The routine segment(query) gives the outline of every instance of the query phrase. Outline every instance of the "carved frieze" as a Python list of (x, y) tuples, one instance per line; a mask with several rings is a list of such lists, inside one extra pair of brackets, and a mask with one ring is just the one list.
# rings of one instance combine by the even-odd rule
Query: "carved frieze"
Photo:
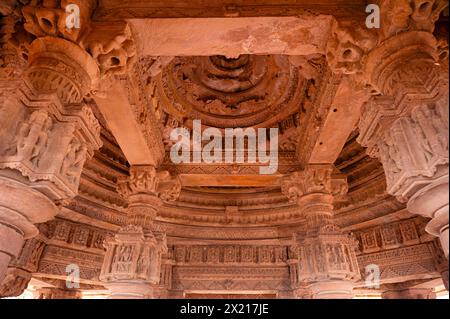
[(288, 246), (282, 246), (236, 245), (210, 245), (206, 246), (196, 245), (188, 246), (180, 245), (176, 245), (172, 248), (173, 250), (174, 260), (177, 265), (208, 264), (214, 265), (229, 264), (227, 265), (248, 264), (260, 265), (269, 264), (286, 264), (288, 257)]
[(104, 240), (108, 237), (112, 236), (112, 232), (106, 231), (102, 229), (92, 227), (82, 224), (72, 222), (58, 218), (58, 219), (51, 221), (47, 223), (48, 231), (47, 239), (53, 244), (64, 244), (65, 246), (69, 245), (76, 249), (92, 249), (97, 250), (98, 253), (103, 253), (104, 249)]
[(399, 222), (356, 231), (354, 233), (355, 238), (359, 241), (359, 250), (358, 255), (371, 253), (389, 249), (393, 249), (401, 247), (415, 245), (423, 242), (427, 238), (422, 238), (421, 233), (424, 226), (422, 216), (410, 219)]
[(229, 290), (245, 290), (249, 291), (254, 290), (290, 290), (289, 273), (287, 267), (250, 267), (246, 268), (226, 267), (174, 267), (173, 272), (173, 279), (172, 288), (175, 290), (220, 290), (224, 291)]

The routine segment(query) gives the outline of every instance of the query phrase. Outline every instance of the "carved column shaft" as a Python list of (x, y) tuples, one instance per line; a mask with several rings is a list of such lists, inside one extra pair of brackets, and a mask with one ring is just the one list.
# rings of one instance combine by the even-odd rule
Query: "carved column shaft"
[(157, 172), (153, 166), (133, 166), (130, 170), (130, 177), (118, 182), (118, 190), (128, 202), (128, 225), (120, 230), (113, 239), (109, 239), (106, 243), (107, 250), (100, 277), (111, 292), (111, 298), (152, 298), (157, 297), (157, 288), (160, 283), (162, 254), (167, 251), (165, 233), (155, 230), (153, 223), (156, 217), (160, 206), (166, 201), (176, 200), (181, 189), (181, 184), (178, 178), (173, 179), (167, 172)]
[(306, 219), (307, 230), (308, 234), (316, 234), (321, 227), (332, 224), (333, 212), (333, 197), (331, 194), (317, 193), (308, 194), (301, 197), (298, 202), (298, 206), (302, 207), (303, 213)]
[[(296, 274), (298, 279), (291, 279), (297, 295), (323, 299), (332, 298), (352, 298), (352, 291), (354, 283), (360, 276), (355, 253), (356, 241), (350, 236), (342, 232), (333, 222), (333, 200), (335, 196), (341, 196), (347, 192), (346, 178), (340, 175), (333, 174), (333, 167), (329, 165), (309, 165), (304, 171), (293, 174), (282, 181), (282, 190), (293, 202), (297, 202), (306, 219), (306, 237), (300, 240), (293, 246), (298, 256), (298, 263), (291, 264), (291, 274)], [(299, 267), (293, 271), (292, 267)]]

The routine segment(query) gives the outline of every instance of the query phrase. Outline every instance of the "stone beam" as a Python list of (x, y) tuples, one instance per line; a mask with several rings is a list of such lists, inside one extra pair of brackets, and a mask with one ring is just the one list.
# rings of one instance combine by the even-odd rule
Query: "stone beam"
[(357, 126), (361, 113), (361, 107), (370, 97), (367, 91), (354, 89), (348, 78), (344, 78), (338, 87), (337, 91), (327, 115), (315, 145), (310, 155), (309, 163), (316, 163), (320, 164), (329, 163), (334, 163), (338, 157), (344, 145), (351, 133)]
[(133, 17), (144, 18), (185, 18), (190, 17), (194, 18), (205, 17), (235, 17), (239, 16), (243, 17), (266, 16), (298, 16), (306, 11), (321, 14), (333, 15), (342, 19), (354, 19), (360, 17), (365, 20), (365, 11), (366, 1), (358, 0), (282, 0), (275, 1), (269, 0), (235, 0), (231, 1), (217, 0), (193, 0), (185, 1), (175, 0), (153, 1), (131, 0), (126, 1), (108, 0), (101, 0), (93, 18), (100, 21), (117, 21)]
[(349, 136), (356, 128), (363, 104), (370, 98), (368, 92), (357, 85), (347, 76), (333, 73), (328, 66), (319, 71), (314, 66), (313, 59), (309, 60), (301, 56), (290, 56), (290, 62), (294, 65), (298, 66), (307, 71), (306, 75), (309, 80), (308, 92), (311, 92), (309, 97), (302, 102), (301, 107), (303, 111), (300, 121), (299, 137), (297, 141), (297, 158), (302, 165), (313, 164), (327, 164), (334, 163), (338, 157)]
[(221, 187), (262, 187), (279, 186), (282, 175), (226, 175), (204, 174), (181, 174), (180, 176), (182, 185), (186, 187), (187, 186), (193, 186), (200, 187), (198, 186)]
[(157, 160), (154, 155), (148, 144), (144, 134), (135, 116), (133, 106), (130, 104), (127, 91), (120, 81), (112, 81), (111, 86), (100, 95), (98, 94), (94, 96), (95, 101), (97, 105), (108, 124), (108, 126), (121, 148), (128, 161), (132, 165), (157, 165)]
[(305, 15), (301, 17), (274, 17), (242, 18), (203, 18), (191, 19), (187, 18), (173, 19), (130, 19), (129, 23), (134, 33), (138, 52), (138, 56), (197, 56), (224, 55), (228, 57), (236, 57), (242, 54), (276, 54), (297, 55), (324, 54), (332, 25), (332, 17), (321, 15)]

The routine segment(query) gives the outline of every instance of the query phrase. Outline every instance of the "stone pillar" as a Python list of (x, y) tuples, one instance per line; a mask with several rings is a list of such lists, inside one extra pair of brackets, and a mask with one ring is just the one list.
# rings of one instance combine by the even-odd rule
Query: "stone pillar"
[(328, 59), (331, 66), (336, 72), (341, 72), (352, 76), (354, 80), (372, 92), (373, 98), (363, 106), (359, 127), (360, 135), (358, 139), (359, 143), (368, 148), (368, 155), (381, 159), (386, 175), (388, 193), (407, 203), (408, 211), (431, 219), (426, 230), (431, 234), (439, 238), (447, 258), (449, 249), (449, 194), (448, 165), (449, 161), (448, 134), (449, 123), (448, 68), (448, 52), (442, 52), (443, 47), (433, 35), (434, 25), (443, 9), (448, 5), (448, 1), (435, 1), (423, 2), (419, 7), (413, 2), (386, 0), (379, 0), (382, 24), (380, 29), (374, 29), (340, 26), (335, 28), (329, 47)]
[(98, 75), (98, 67), (92, 58), (78, 46), (65, 40), (45, 37), (36, 39), (31, 45), (29, 51), (29, 63), (20, 86), (10, 95), (0, 101), (0, 206), (0, 281), (2, 281), (11, 258), (18, 256), (25, 239), (37, 236), (38, 230), (34, 225), (51, 219), (59, 212), (56, 204), (74, 197), (77, 193), (81, 171), (86, 160), (101, 146), (100, 133), (100, 126), (89, 107), (83, 103), (83, 97), (89, 92), (92, 83)]
[[(306, 236), (301, 239), (296, 239), (294, 246), (298, 253), (298, 282), (307, 287), (309, 293), (313, 299), (335, 299), (352, 298), (352, 292), (354, 284), (360, 277), (355, 251), (357, 244), (353, 237), (341, 231), (339, 227), (333, 223), (333, 197), (345, 194), (347, 190), (346, 178), (341, 175), (333, 175), (333, 167), (329, 165), (308, 165), (304, 171), (294, 173), (282, 181), (282, 192), (288, 196), (290, 200), (297, 203), (306, 218)], [(302, 286), (297, 293), (303, 296), (307, 296)]]
[(130, 170), (130, 178), (118, 182), (118, 190), (128, 202), (128, 209), (129, 224), (121, 229), (115, 236), (106, 242), (106, 253), (100, 277), (104, 284), (111, 292), (111, 298), (152, 298), (157, 297), (157, 291), (160, 283), (162, 255), (167, 249), (165, 233), (155, 229), (154, 222), (160, 206), (166, 201), (173, 201), (177, 199), (181, 189), (181, 184), (179, 178), (171, 178), (168, 172), (157, 172), (153, 166), (133, 166)]
[[(1, 6), (2, 12), (8, 16), (1, 20), (7, 23), (0, 28), (0, 224), (0, 284), (4, 277), (11, 259), (17, 257), (25, 240), (38, 234), (35, 224), (45, 222), (53, 218), (58, 212), (58, 205), (77, 194), (80, 175), (85, 161), (101, 146), (100, 126), (89, 107), (84, 102), (84, 97), (89, 93), (99, 92), (99, 83), (109, 83), (108, 79), (115, 74), (123, 74), (133, 62), (136, 51), (127, 23), (115, 23), (111, 25), (102, 25), (92, 28), (90, 19), (97, 4), (97, 0), (72, 0), (71, 4), (77, 5), (80, 11), (78, 26), (68, 24), (68, 14), (65, 7), (68, 3), (64, 1), (46, 2), (45, 7), (35, 2)], [(0, 290), (14, 292), (10, 284), (17, 281), (12, 271), (8, 270), (8, 285)]]
[[(361, 120), (359, 125), (360, 131), (359, 143), (367, 147), (370, 155), (380, 158), (386, 174), (388, 192), (407, 204), (408, 211), (431, 219), (426, 228), (427, 232), (440, 238), (442, 246), (447, 257), (449, 249), (449, 237), (448, 226), (449, 222), (448, 137), (448, 113), (449, 109), (448, 90), (448, 80), (443, 77), (440, 69), (437, 65), (436, 41), (430, 33), (410, 32), (393, 37), (369, 54), (367, 70), (372, 76), (374, 84), (384, 95), (379, 97), (375, 97), (364, 106)], [(405, 46), (398, 48), (399, 42)]]

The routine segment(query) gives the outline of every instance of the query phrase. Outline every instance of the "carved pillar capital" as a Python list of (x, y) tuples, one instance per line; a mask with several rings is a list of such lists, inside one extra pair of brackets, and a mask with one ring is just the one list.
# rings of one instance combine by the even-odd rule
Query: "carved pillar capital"
[(283, 178), (281, 183), (282, 193), (289, 198), (292, 203), (295, 203), (302, 199), (303, 196), (314, 194), (319, 194), (335, 196), (341, 196), (345, 195), (348, 189), (345, 176), (336, 172), (332, 165), (324, 164), (313, 164), (306, 166), (303, 171), (295, 172)]
[(8, 178), (14, 178), (12, 172), (5, 169), (19, 171), (22, 175), (27, 177), (26, 181), (19, 177), (15, 179), (46, 195), (52, 200), (57, 201), (74, 197), (77, 193), (81, 171), (86, 160), (101, 146), (100, 133), (100, 127), (90, 108), (83, 104), (65, 106), (50, 96), (35, 95), (24, 87), (21, 93), (26, 94), (20, 102), (6, 103), (0, 111), (9, 115), (3, 119), (0, 134), (4, 143), (0, 147), (0, 168), (5, 170), (0, 174)]
[[(360, 133), (358, 140), (362, 145), (368, 147), (369, 155), (377, 157), (381, 160), (386, 176), (388, 193), (397, 197), (400, 201), (407, 202), (408, 210), (432, 219), (427, 229), (429, 233), (441, 237), (444, 248), (448, 256), (448, 166), (449, 160), (448, 151), (448, 112), (449, 108), (448, 91), (448, 80), (441, 77), (439, 67), (435, 65), (431, 57), (415, 47), (409, 49), (411, 55), (417, 55), (417, 60), (411, 59), (411, 65), (393, 61), (389, 65), (386, 69), (374, 76), (378, 78), (385, 77), (388, 81), (381, 81), (380, 87), (387, 95), (372, 98), (363, 108), (359, 125)], [(391, 68), (398, 63), (400, 70)], [(400, 60), (405, 62), (405, 56)]]
[(317, 165), (307, 165), (304, 170), (290, 174), (282, 179), (281, 184), (282, 193), (289, 198), (292, 203), (297, 203), (306, 218), (308, 231), (310, 235), (319, 231), (321, 227), (332, 224), (333, 208), (333, 202), (335, 198), (343, 196), (347, 193), (348, 189), (347, 181), (345, 176), (336, 171), (332, 165), (321, 164)]
[(282, 193), (289, 198), (292, 203), (297, 203), (302, 210), (307, 220), (308, 226), (308, 230), (311, 232), (316, 230), (320, 227), (329, 224), (332, 217), (333, 207), (333, 202), (335, 198), (343, 196), (347, 193), (348, 187), (346, 177), (335, 171), (332, 165), (308, 165), (303, 171), (295, 172), (288, 176), (282, 179), (281, 185)]
[[(24, 73), (23, 82), (11, 96), (1, 100), (0, 111), (2, 115), (0, 134), (4, 143), (0, 146), (0, 168), (18, 170), (32, 182), (40, 184), (37, 188), (53, 200), (59, 200), (74, 197), (77, 192), (80, 174), (84, 163), (101, 145), (99, 124), (91, 110), (82, 100), (98, 79), (99, 71), (92, 57), (75, 44), (67, 40), (51, 37), (42, 37), (33, 41), (28, 52), (28, 67)], [(41, 17), (43, 22), (48, 18)]]
[(378, 0), (374, 2), (380, 7), (381, 18), (383, 22), (380, 26), (379, 34), (381, 39), (386, 39), (403, 32), (412, 31), (410, 30), (433, 32), (436, 22), (439, 18), (440, 14), (448, 5), (448, 1), (444, 0), (434, 0), (430, 1), (414, 0)]
[(112, 298), (152, 298), (156, 296), (155, 290), (160, 283), (161, 273), (162, 254), (167, 252), (167, 247), (165, 233), (153, 230), (153, 222), (157, 215), (160, 206), (165, 202), (177, 200), (181, 190), (181, 183), (178, 177), (173, 178), (167, 171), (157, 171), (154, 166), (146, 165), (139, 165), (130, 167), (130, 176), (118, 181), (118, 191), (128, 202), (129, 225), (122, 228), (114, 237), (106, 241), (106, 253), (100, 278), (112, 293)]
[[(380, 28), (369, 29), (366, 25), (347, 24), (335, 21), (327, 48), (327, 58), (332, 69), (336, 72), (356, 76), (360, 82), (369, 86), (376, 92), (382, 92), (386, 95), (386, 90), (396, 91), (392, 85), (396, 76), (388, 68), (401, 69), (403, 73), (410, 72), (409, 68), (411, 64), (423, 65), (428, 58), (437, 63), (438, 55), (438, 45), (432, 34), (436, 22), (439, 18), (440, 14), (448, 5), (448, 1), (442, 0), (427, 1), (389, 0), (379, 0), (375, 2), (380, 6)], [(403, 63), (411, 59), (416, 60), (411, 63)]]
[(435, 180), (443, 179), (448, 173), (448, 97), (444, 96), (434, 102), (425, 103), (408, 110), (396, 107), (391, 98), (382, 97), (374, 98), (363, 107), (363, 114), (359, 125), (360, 131), (359, 142), (368, 148), (369, 155), (379, 157), (383, 164), (387, 179), (387, 189), (389, 193), (400, 198), (408, 199), (412, 196), (420, 185), (426, 185)]
[(55, 92), (60, 100), (62, 104), (73, 104), (80, 103), (85, 96), (96, 86), (99, 80), (100, 73), (99, 68), (94, 60), (90, 55), (77, 45), (69, 41), (63, 39), (52, 37), (42, 37), (33, 41), (29, 48), (28, 67), (25, 74), (26, 80), (34, 90), (40, 93), (51, 93)]
[(397, 97), (398, 102), (406, 103), (406, 101), (400, 101), (400, 98), (404, 98), (409, 96), (421, 99), (430, 98), (434, 96), (436, 90), (441, 89), (441, 69), (437, 64), (439, 60), (438, 42), (431, 32), (419, 31), (408, 31), (387, 39), (377, 46), (367, 54), (363, 71), (366, 76), (366, 80), (376, 91), (388, 96)]
[[(16, 31), (11, 38), (11, 42), (24, 59), (28, 59), (30, 44), (36, 39), (49, 37), (64, 40), (78, 46), (90, 56), (98, 67), (102, 79), (113, 75), (124, 74), (133, 63), (136, 55), (136, 49), (130, 28), (126, 22), (104, 23), (91, 22), (91, 18), (97, 6), (97, 0), (76, 0), (70, 1), (62, 0), (50, 2), (40, 0), (24, 5), (20, 5), (24, 23), (19, 23), (16, 27)], [(97, 86), (91, 89), (98, 90)]]
[(171, 177), (167, 171), (157, 171), (154, 166), (148, 165), (139, 165), (130, 167), (130, 176), (122, 179), (118, 181), (118, 192), (129, 202), (128, 210), (130, 218), (130, 222), (135, 225), (142, 225), (145, 227), (150, 227), (157, 214), (160, 206), (165, 202), (169, 202), (177, 200), (181, 191), (181, 180), (177, 177)]

